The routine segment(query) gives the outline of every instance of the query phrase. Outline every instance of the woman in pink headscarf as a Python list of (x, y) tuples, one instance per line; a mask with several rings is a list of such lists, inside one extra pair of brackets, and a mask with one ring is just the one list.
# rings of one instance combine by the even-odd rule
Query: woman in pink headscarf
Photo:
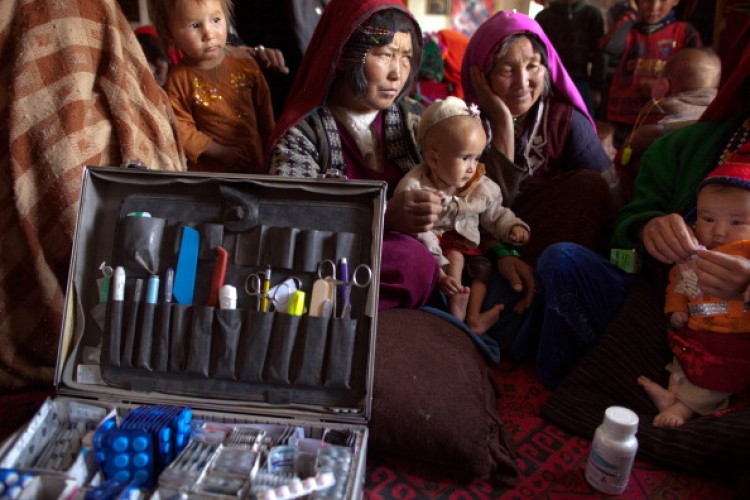
[(462, 71), (463, 86), (467, 101), (477, 103), (488, 121), (492, 136), (490, 145), (483, 158), (488, 173), (502, 188), (504, 198), (514, 211), (532, 226), (532, 237), (529, 246), (524, 248), (523, 259), (532, 266), (541, 252), (553, 242), (572, 241), (596, 250), (602, 250), (608, 241), (613, 214), (610, 192), (604, 173), (611, 174), (611, 161), (602, 148), (592, 119), (579, 93), (565, 69), (557, 53), (537, 22), (523, 14), (501, 10), (482, 24), (471, 38), (463, 60)]
[[(531, 226), (531, 241), (518, 253), (513, 248), (491, 241), (483, 240), (489, 258), (495, 261), (501, 278), (490, 282), (485, 307), (500, 303), (505, 306), (500, 319), (486, 334), (504, 346), (516, 339), (509, 353), (518, 357), (535, 354), (534, 347), (539, 331), (537, 317), (555, 316), (555, 322), (578, 327), (574, 318), (566, 317), (564, 307), (544, 299), (548, 289), (540, 289), (538, 273), (532, 268), (543, 251), (554, 243), (570, 241), (595, 251), (603, 251), (609, 239), (615, 204), (605, 174), (613, 171), (611, 161), (602, 148), (586, 106), (553, 47), (539, 25), (527, 15), (502, 10), (484, 22), (470, 39), (462, 64), (462, 79), (466, 100), (478, 104), (491, 134), (489, 145), (482, 157), (488, 175), (501, 186), (504, 200), (515, 213)], [(580, 353), (576, 352), (544, 364), (568, 366)], [(542, 380), (551, 385), (558, 382), (557, 371)], [(547, 322), (551, 329), (557, 332), (558, 326)]]

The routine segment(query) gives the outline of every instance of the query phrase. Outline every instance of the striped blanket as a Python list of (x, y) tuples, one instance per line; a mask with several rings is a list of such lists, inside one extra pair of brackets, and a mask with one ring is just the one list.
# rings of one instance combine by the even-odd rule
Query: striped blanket
[(134, 158), (153, 168), (184, 171), (185, 165), (167, 98), (155, 82), (135, 36), (115, 0), (1, 0), (0, 5), (0, 391), (51, 383), (61, 322), (65, 286), (76, 217), (82, 169), (86, 165), (118, 165)]

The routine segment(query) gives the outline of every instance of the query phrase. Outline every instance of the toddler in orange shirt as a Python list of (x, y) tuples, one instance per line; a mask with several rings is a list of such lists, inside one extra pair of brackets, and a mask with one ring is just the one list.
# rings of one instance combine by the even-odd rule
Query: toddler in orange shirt
[(269, 88), (260, 68), (252, 58), (237, 58), (232, 56), (226, 48), (228, 30), (231, 24), (232, 0), (149, 0), (149, 15), (159, 34), (183, 52), (184, 58), (171, 69), (164, 87), (170, 99), (176, 118), (179, 138), (185, 150), (190, 170), (213, 172), (248, 173), (265, 173), (264, 158), (265, 147), (275, 126)]

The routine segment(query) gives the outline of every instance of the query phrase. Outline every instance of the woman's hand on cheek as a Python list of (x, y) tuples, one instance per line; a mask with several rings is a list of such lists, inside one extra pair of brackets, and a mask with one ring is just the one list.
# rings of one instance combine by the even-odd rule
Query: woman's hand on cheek
[(702, 293), (727, 299), (742, 299), (750, 283), (750, 259), (743, 257), (710, 250), (698, 250), (697, 255), (696, 265), (700, 288)]
[(492, 142), (495, 147), (509, 157), (513, 158), (514, 154), (513, 147), (514, 142), (513, 129), (513, 117), (509, 109), (505, 103), (492, 89), (486, 78), (478, 68), (475, 66), (470, 69), (471, 78), (477, 95), (477, 103), (485, 118), (489, 119), (492, 130)]
[(414, 234), (429, 231), (437, 220), (442, 210), (441, 201), (441, 193), (427, 190), (408, 190), (396, 194), (388, 201), (385, 219), (385, 229), (398, 231), (407, 234)]
[(495, 94), (483, 73), (474, 65), (470, 70), (471, 77), (477, 96), (477, 103), (482, 111), (491, 122), (494, 128), (495, 123), (502, 120), (508, 119), (513, 120), (508, 108), (500, 97)]
[(641, 238), (649, 254), (661, 262), (669, 264), (685, 262), (693, 256), (698, 248), (698, 243), (692, 231), (679, 214), (669, 214), (664, 216), (652, 218), (642, 229)]

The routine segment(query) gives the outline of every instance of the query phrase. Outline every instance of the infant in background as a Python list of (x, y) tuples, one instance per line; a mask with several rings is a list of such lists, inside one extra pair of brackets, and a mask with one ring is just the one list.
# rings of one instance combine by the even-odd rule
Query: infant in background
[[(488, 140), (476, 106), (469, 107), (462, 99), (451, 96), (443, 100), (437, 100), (424, 111), (418, 129), (418, 139), (424, 161), (405, 175), (396, 188), (396, 193), (413, 189), (430, 189), (440, 194), (443, 202), (443, 211), (431, 231), (415, 235), (434, 255), (442, 270), (440, 289), (448, 298), (451, 314), (463, 321), (475, 333), (482, 335), (498, 320), (503, 306), (498, 303), (485, 311), (481, 311), (486, 294), (486, 285), (492, 265), (479, 248), (481, 229), (494, 238), (513, 245), (524, 245), (529, 239), (530, 228), (508, 208), (503, 206), (500, 187), (484, 174), (484, 166), (478, 162)], [(461, 284), (464, 266), (472, 280), (470, 288)], [(515, 250), (509, 249), (508, 254), (516, 254)]]
[(711, 48), (685, 48), (668, 59), (651, 90), (651, 101), (643, 107), (633, 128), (620, 153), (620, 158), (615, 163), (623, 185), (623, 191), (628, 201), (632, 196), (632, 187), (640, 165), (640, 159), (643, 153), (655, 140), (672, 131), (691, 124), (697, 120), (716, 96), (721, 78), (721, 60)]
[(652, 101), (643, 108), (639, 117), (638, 127), (633, 130), (628, 144), (632, 150), (632, 154), (638, 157), (653, 141), (669, 131), (694, 123), (716, 96), (721, 78), (721, 60), (711, 48), (685, 48), (668, 59), (651, 90)]
[(600, 46), (608, 56), (617, 58), (618, 64), (613, 76), (608, 95), (606, 119), (615, 126), (615, 144), (619, 150), (624, 144), (624, 140), (636, 122), (639, 112), (650, 101), (650, 91), (666, 60), (685, 48), (701, 46), (700, 34), (691, 24), (678, 20), (673, 9), (679, 4), (679, 0), (637, 0), (637, 17), (634, 19), (629, 16), (624, 17), (608, 31), (600, 41)]

